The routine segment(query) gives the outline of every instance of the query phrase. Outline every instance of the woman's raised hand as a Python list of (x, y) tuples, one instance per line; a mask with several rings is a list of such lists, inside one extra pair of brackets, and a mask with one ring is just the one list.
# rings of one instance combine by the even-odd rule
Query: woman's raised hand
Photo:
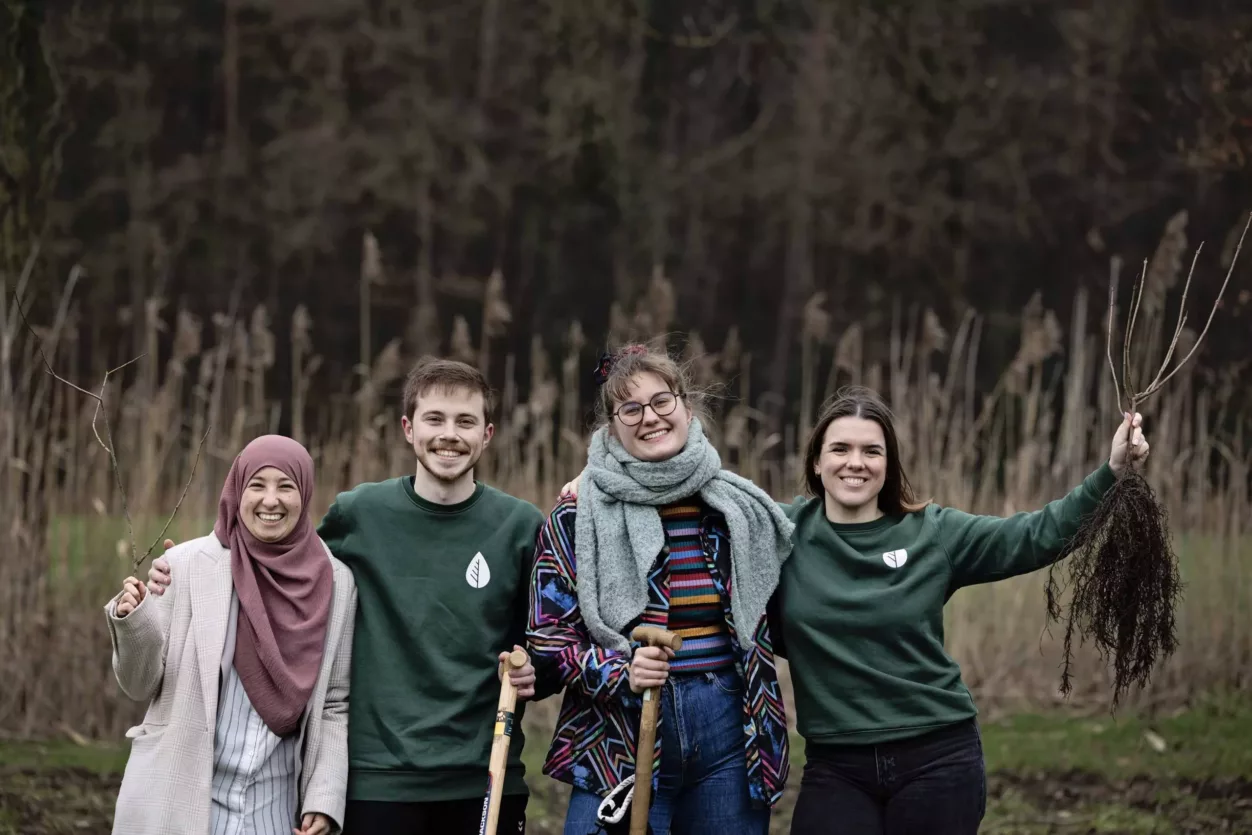
[(124, 582), (123, 593), (116, 607), (116, 616), (123, 619), (138, 607), (146, 595), (146, 590), (143, 583), (131, 575)]
[[(147, 587), (148, 591), (158, 596), (162, 595), (171, 581), (169, 562), (162, 556), (153, 561), (148, 573), (148, 582)], [(167, 551), (174, 547), (175, 543), (167, 538), (163, 544), (164, 550)]]
[(1137, 412), (1132, 416), (1128, 412), (1116, 432), (1111, 445), (1109, 464), (1115, 475), (1119, 478), (1129, 470), (1137, 470), (1141, 468), (1149, 453), (1149, 445), (1141, 429), (1142, 415)]
[(565, 484), (562, 489), (559, 498), (563, 499), (567, 497), (577, 499), (578, 488), (581, 477), (581, 474), (573, 480)]

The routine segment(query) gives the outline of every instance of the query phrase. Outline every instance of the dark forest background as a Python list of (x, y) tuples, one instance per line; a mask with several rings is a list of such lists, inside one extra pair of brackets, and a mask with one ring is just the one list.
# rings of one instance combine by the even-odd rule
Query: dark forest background
[[(496, 434), (475, 475), (546, 510), (586, 461), (592, 365), (601, 348), (620, 339), (668, 334), (703, 386), (722, 386), (709, 431), (725, 465), (784, 500), (803, 490), (805, 444), (823, 398), (849, 380), (877, 387), (893, 405), (903, 467), (918, 494), (969, 512), (1007, 516), (1061, 497), (1107, 459), (1120, 391), (1109, 371), (1105, 324), (1109, 276), (1120, 262), (1119, 349), (1134, 277), (1148, 271), (1135, 350), (1114, 362), (1141, 392), (1169, 350), (1191, 260), (1201, 243), (1175, 363), (1193, 347), (1229, 269), (1231, 282), (1194, 359), (1143, 407), (1154, 452), (1144, 473), (1167, 513), (1185, 587), (1175, 654), (1107, 720), (1112, 679), (1092, 647), (1083, 647), (1069, 696), (1057, 692), (1064, 628), (1046, 623), (1045, 571), (960, 591), (945, 609), (944, 640), (985, 715), (1056, 711), (1057, 723), (988, 731), (988, 830), (1252, 832), (1252, 689), (1252, 547), (1252, 240), (1234, 257), (1252, 208), (1252, 0), (705, 0), (211, 0), (0, 0), (0, 833), (108, 832), (128, 728), (142, 708), (117, 691), (101, 607), (167, 535), (182, 542), (211, 530), (224, 477), (240, 447), (261, 433), (278, 431), (305, 442), (318, 466), (317, 516), (347, 487), (412, 471), (414, 459), (400, 432), (397, 388), (421, 351), (478, 362), (501, 392)], [(528, 713), (535, 832), (558, 832), (565, 801), (536, 765), (557, 717), (554, 699)], [(15, 739), (68, 738), (75, 752), (114, 753), (113, 778), (12, 759)], [(773, 818), (778, 833), (789, 824), (789, 799)]]
[[(32, 305), (52, 308), (73, 265), (81, 266), (82, 345), (119, 344), (119, 354), (144, 350), (145, 317), (268, 308), (282, 364), (293, 307), (306, 305), (325, 365), (320, 385), (342, 378), (389, 340), (401, 337), (408, 352), (448, 351), (457, 315), (493, 357), (514, 354), (524, 380), (534, 336), (559, 353), (575, 320), (583, 326), (587, 364), (611, 334), (696, 331), (714, 349), (732, 334), (754, 358), (757, 391), (787, 396), (795, 386), (797, 341), (807, 303), (820, 296), (832, 344), (854, 322), (864, 329), (867, 353), (886, 353), (892, 318), (930, 309), (950, 329), (971, 306), (983, 317), (980, 380), (994, 382), (1021, 339), (1022, 309), (1034, 295), (1064, 319), (1077, 290), (1088, 287), (1102, 310), (1111, 255), (1123, 255), (1134, 273), (1175, 217), (1190, 251), (1205, 240), (1192, 298), (1198, 309), (1212, 301), (1252, 202), (1252, 6), (1235, 0), (1080, 2), (921, 0), (917, 2), (502, 0), (231, 0), (188, 4), (182, 0), (4, 0), (0, 152), (4, 270), (16, 276), (40, 239)], [(1238, 274), (1199, 360), (1229, 370), (1246, 359), (1252, 283)], [(483, 298), (490, 274), (499, 273), (508, 322), (493, 321)], [(377, 268), (363, 269), (367, 235), (378, 242)]]

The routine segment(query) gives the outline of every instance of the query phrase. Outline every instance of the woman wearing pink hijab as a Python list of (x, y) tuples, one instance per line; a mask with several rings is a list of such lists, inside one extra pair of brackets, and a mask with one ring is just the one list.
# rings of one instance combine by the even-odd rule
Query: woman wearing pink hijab
[(346, 793), (347, 704), (356, 590), (349, 568), (333, 558), (316, 534), (308, 513), (314, 485), (314, 465), (303, 445), (273, 434), (255, 439), (236, 458), (224, 484), (213, 534), (178, 545), (165, 554), (172, 582), (158, 594), (132, 576), (106, 608), (116, 679), (128, 697), (149, 703), (143, 722), (126, 733), (132, 745), (116, 807), (113, 833), (129, 835), (330, 835), (340, 829)]

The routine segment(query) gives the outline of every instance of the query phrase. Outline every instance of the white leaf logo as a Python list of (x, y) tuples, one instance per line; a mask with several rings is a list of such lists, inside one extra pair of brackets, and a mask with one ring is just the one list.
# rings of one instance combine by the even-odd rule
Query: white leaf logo
[(489, 567), (481, 552), (478, 552), (471, 561), (466, 571), (466, 581), (472, 587), (478, 589), (484, 588), (490, 582), (491, 576)]
[(885, 552), (882, 556), (885, 564), (892, 568), (898, 568), (905, 564), (908, 556), (906, 549), (902, 549)]

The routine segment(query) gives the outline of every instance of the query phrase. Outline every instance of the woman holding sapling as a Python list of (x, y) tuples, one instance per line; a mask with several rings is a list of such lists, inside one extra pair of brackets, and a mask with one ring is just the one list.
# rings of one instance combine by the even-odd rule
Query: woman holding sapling
[(356, 593), (351, 571), (332, 557), (313, 529), (308, 507), (314, 488), (313, 462), (302, 445), (282, 436), (265, 436), (252, 441), (233, 462), (221, 494), (213, 534), (181, 544), (165, 553), (169, 574), (149, 588), (132, 576), (105, 609), (113, 647), (113, 668), (121, 689), (131, 698), (149, 702), (143, 722), (127, 732), (131, 748), (116, 806), (113, 831), (119, 835), (293, 835), (329, 835), (340, 828), (345, 802), (347, 774), (347, 703)]
[(1056, 561), (1121, 476), (1140, 466), (1149, 453), (1139, 415), (1127, 415), (1114, 434), (1108, 460), (1067, 495), (1038, 511), (1006, 517), (980, 516), (916, 500), (902, 466), (891, 414), (880, 398), (865, 389), (841, 391), (824, 409), (808, 443), (804, 467), (811, 499), (798, 499), (787, 510), (796, 525), (793, 550), (771, 609), (778, 614), (780, 653), (788, 657), (795, 693), (798, 729), (806, 741), (807, 761), (791, 828), (796, 835), (839, 832), (896, 835), (960, 835), (977, 832), (985, 809), (986, 786), (976, 707), (943, 640), (943, 606), (957, 589), (1035, 571)]
[[(718, 453), (703, 434), (698, 399), (681, 368), (665, 354), (635, 345), (602, 359), (595, 372), (601, 426), (593, 435), (577, 499), (563, 497), (540, 532), (532, 578), (532, 602), (528, 638), (536, 668), (549, 668), (565, 684), (565, 697), (544, 773), (573, 786), (564, 833), (590, 835), (604, 831), (598, 819), (624, 810), (639, 757), (655, 757), (650, 822), (653, 832), (692, 835), (766, 835), (770, 809), (782, 794), (788, 771), (787, 730), (765, 612), (790, 546), (791, 525), (778, 505), (751, 483), (722, 469)], [(643, 690), (660, 686), (661, 715), (655, 751), (636, 751)], [(635, 646), (627, 636), (640, 624), (664, 628), (683, 637), (679, 650)]]

